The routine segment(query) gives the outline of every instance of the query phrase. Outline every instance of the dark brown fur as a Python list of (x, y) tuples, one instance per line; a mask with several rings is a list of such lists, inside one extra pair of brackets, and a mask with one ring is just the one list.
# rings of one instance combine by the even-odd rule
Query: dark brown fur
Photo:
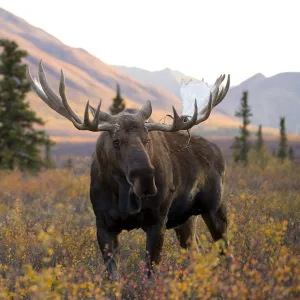
[[(218, 105), (224, 98), (228, 91), (230, 84), (230, 78), (229, 74), (225, 88), (220, 87), (226, 75), (221, 75), (216, 81), (205, 106), (198, 114), (198, 106), (195, 98), (193, 117), (179, 116), (173, 106), (173, 123), (169, 125), (150, 122), (145, 124), (152, 114), (151, 102), (147, 100), (140, 110), (128, 109), (116, 116), (111, 115), (101, 111), (101, 100), (96, 110), (87, 102), (83, 121), (74, 113), (68, 103), (65, 87), (65, 79), (62, 71), (59, 89), (60, 97), (49, 85), (40, 60), (39, 71), (39, 82), (32, 77), (28, 65), (26, 69), (27, 77), (33, 89), (42, 100), (52, 109), (73, 123), (78, 130), (101, 131), (105, 132), (98, 139), (91, 169), (90, 197), (96, 217), (98, 242), (107, 268), (108, 274), (114, 279), (118, 278), (117, 265), (119, 255), (118, 234), (124, 229), (142, 228), (147, 233), (147, 261), (150, 275), (153, 262), (159, 263), (166, 228), (174, 228), (181, 246), (187, 248), (193, 240), (195, 231), (195, 216), (201, 215), (215, 240), (224, 238), (227, 226), (226, 210), (222, 198), (222, 189), (224, 174), (224, 162), (221, 152), (217, 146), (200, 137), (192, 136), (187, 148), (188, 135), (174, 131), (189, 129), (206, 120), (210, 115), (212, 108)], [(89, 117), (89, 111), (94, 115), (93, 121)]]
[[(188, 134), (182, 133), (146, 132), (143, 118), (138, 118), (135, 110), (127, 110), (118, 117), (119, 130), (112, 133), (104, 132), (98, 139), (91, 169), (91, 178), (90, 195), (97, 222), (97, 237), (109, 275), (115, 280), (118, 276), (117, 268), (119, 252), (118, 235), (122, 230), (130, 230), (136, 228), (141, 228), (147, 233), (147, 246), (146, 244), (148, 267), (151, 272), (153, 262), (159, 263), (161, 248), (162, 250), (165, 229), (174, 228), (182, 247), (188, 248), (194, 239), (196, 218), (191, 216), (201, 215), (208, 227), (214, 240), (225, 239), (227, 225), (226, 208), (222, 200), (222, 190), (225, 167), (222, 153), (216, 145), (199, 136), (192, 135), (188, 147), (184, 148), (188, 140)], [(115, 146), (116, 139), (120, 141), (120, 146)]]

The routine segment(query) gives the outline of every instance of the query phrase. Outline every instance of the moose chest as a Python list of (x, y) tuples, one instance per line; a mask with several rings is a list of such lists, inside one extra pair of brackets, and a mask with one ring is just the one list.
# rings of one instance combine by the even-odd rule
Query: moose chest
[(100, 197), (94, 198), (100, 205), (101, 202), (101, 209), (97, 210), (96, 204), (94, 208), (97, 218), (101, 218), (106, 227), (111, 231), (119, 232), (123, 230), (130, 230), (138, 228), (144, 228), (156, 223), (159, 214), (157, 210), (158, 206), (157, 197), (139, 197), (134, 194), (132, 189), (124, 176), (115, 175), (113, 179), (110, 191), (106, 193), (99, 194)]

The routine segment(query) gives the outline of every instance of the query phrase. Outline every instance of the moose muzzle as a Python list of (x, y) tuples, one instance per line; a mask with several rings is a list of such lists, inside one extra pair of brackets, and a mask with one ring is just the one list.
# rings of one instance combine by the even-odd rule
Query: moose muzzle
[(130, 170), (129, 175), (128, 177), (134, 193), (136, 195), (139, 197), (155, 196), (157, 193), (157, 188), (155, 184), (154, 169), (155, 168), (148, 166), (150, 167), (145, 168), (141, 168)]

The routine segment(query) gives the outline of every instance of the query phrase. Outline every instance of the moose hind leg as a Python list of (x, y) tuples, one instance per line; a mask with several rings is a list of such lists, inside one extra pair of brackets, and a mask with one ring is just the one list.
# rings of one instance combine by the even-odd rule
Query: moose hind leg
[(197, 216), (192, 216), (185, 222), (181, 225), (175, 228), (174, 228), (176, 235), (181, 247), (185, 249), (190, 249), (195, 240), (196, 222), (196, 220)]
[[(225, 247), (229, 246), (228, 245), (227, 234), (227, 229), (228, 223), (226, 205), (222, 202), (216, 212), (209, 211), (201, 214), (203, 219), (209, 230), (211, 234), (214, 241), (219, 241), (217, 240), (223, 239), (225, 243)], [(223, 250), (221, 254), (224, 254)]]
[(117, 233), (112, 233), (98, 226), (98, 223), (97, 225), (97, 238), (100, 249), (102, 253), (103, 259), (105, 264), (109, 279), (113, 280), (114, 281), (118, 281), (119, 278), (118, 269), (119, 260), (120, 252)]

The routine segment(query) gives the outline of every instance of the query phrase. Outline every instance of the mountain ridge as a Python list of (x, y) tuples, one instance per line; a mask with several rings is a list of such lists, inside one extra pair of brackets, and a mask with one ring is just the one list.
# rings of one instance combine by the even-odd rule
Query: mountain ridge
[[(103, 99), (103, 109), (107, 110), (115, 94), (116, 83), (121, 85), (122, 96), (126, 99), (127, 106), (131, 107), (138, 108), (147, 100), (151, 100), (153, 107), (153, 117), (157, 119), (165, 115), (167, 110), (173, 105), (179, 105), (178, 99), (167, 92), (156, 87), (148, 86), (139, 82), (116, 69), (107, 65), (84, 49), (80, 48), (73, 48), (66, 45), (61, 41), (40, 28), (31, 25), (23, 19), (16, 16), (5, 10), (0, 7), (0, 20), (3, 25), (0, 29), (0, 37), (16, 41), (20, 47), (28, 52), (29, 56), (24, 60), (31, 68), (33, 75), (37, 74), (38, 63), (42, 57), (46, 74), (51, 85), (57, 90), (60, 76), (60, 69), (63, 69), (66, 76), (67, 91), (71, 100), (71, 104), (75, 111), (81, 111), (80, 116), (82, 117), (84, 108), (87, 100), (89, 99), (97, 105), (100, 97)], [(49, 108), (33, 92), (29, 92), (27, 98), (33, 110), (42, 114), (41, 116), (48, 121), (45, 128), (54, 136), (78, 136), (82, 137), (96, 135), (92, 133), (76, 131), (72, 124), (63, 118), (59, 116)], [(59, 130), (63, 124), (67, 131)], [(55, 125), (54, 120), (59, 123)]]
[[(0, 33), (1, 37), (16, 41), (21, 48), (28, 51), (29, 55), (25, 62), (30, 65), (32, 74), (36, 75), (39, 61), (42, 57), (47, 77), (53, 87), (57, 92), (60, 75), (60, 69), (63, 69), (66, 77), (66, 84), (71, 106), (82, 119), (85, 103), (89, 99), (91, 104), (96, 106), (100, 98), (103, 100), (103, 109), (107, 110), (115, 94), (116, 83), (120, 83), (122, 95), (125, 99), (127, 107), (140, 108), (146, 100), (151, 100), (153, 108), (153, 117), (156, 122), (172, 111), (172, 104), (181, 112), (181, 103), (179, 97), (170, 91), (157, 85), (146, 84), (122, 72), (118, 68), (108, 65), (82, 48), (74, 48), (66, 45), (61, 41), (40, 28), (31, 25), (26, 21), (0, 8), (0, 18), (1, 24)], [(31, 91), (26, 98), (32, 107), (46, 122), (45, 128), (55, 140), (93, 140), (99, 137), (97, 133), (76, 130), (70, 122), (55, 113)], [(229, 133), (238, 128), (240, 121), (231, 116), (226, 109), (219, 106), (212, 113), (211, 117), (204, 123), (198, 126), (195, 131), (204, 134), (219, 135), (223, 133)], [(173, 77), (170, 83), (178, 86), (179, 81), (183, 73), (166, 68), (161, 73), (170, 73)], [(277, 130), (265, 128), (269, 134), (276, 134)], [(251, 126), (250, 130), (256, 130), (256, 126)], [(159, 80), (166, 83), (163, 79)]]
[[(253, 113), (252, 123), (257, 126), (261, 124), (265, 127), (269, 127), (278, 128), (279, 124), (279, 119), (282, 115), (286, 117), (286, 124), (287, 130), (291, 133), (300, 133), (300, 119), (297, 114), (300, 110), (300, 72), (284, 72), (268, 77), (265, 76), (261, 73), (257, 73), (235, 86), (231, 86), (225, 101), (215, 108), (215, 111), (235, 120), (236, 120), (235, 113), (239, 106), (243, 91), (247, 90), (249, 102)], [(143, 82), (154, 83), (164, 89), (174, 94), (180, 99), (180, 80), (174, 81), (174, 74), (178, 71), (173, 71), (163, 72), (165, 69), (159, 71), (151, 72), (143, 69), (139, 69), (139, 74), (131, 68), (120, 66), (115, 66), (125, 73)], [(182, 78), (189, 77), (184, 74), (179, 72)], [(169, 85), (167, 83), (173, 81)]]

